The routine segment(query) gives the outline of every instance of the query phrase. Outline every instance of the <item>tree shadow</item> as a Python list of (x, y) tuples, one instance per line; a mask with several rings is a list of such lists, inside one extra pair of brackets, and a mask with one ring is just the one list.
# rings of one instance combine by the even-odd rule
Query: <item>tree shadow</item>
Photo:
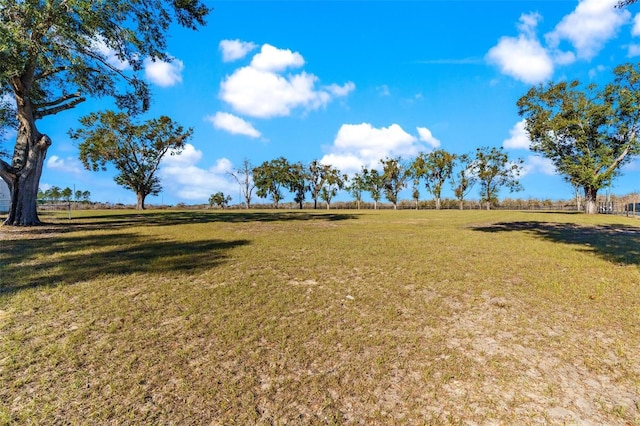
[(233, 248), (249, 244), (248, 240), (236, 240), (232, 241), (212, 240), (181, 242), (130, 233), (115, 233), (102, 235), (65, 236), (61, 235), (47, 236), (32, 236), (28, 238), (2, 241), (2, 250), (0, 254), (0, 293), (10, 293), (29, 288), (69, 285), (103, 276), (124, 275), (135, 273), (143, 273), (155, 275), (166, 275), (174, 272), (181, 273), (194, 273), (215, 267), (227, 260), (227, 252)]
[[(45, 227), (54, 226), (52, 227), (71, 228), (75, 230), (98, 229), (135, 226), (169, 226), (183, 224), (226, 223), (271, 222), (310, 221), (315, 220), (333, 222), (359, 218), (358, 214), (299, 211), (274, 211), (270, 212), (250, 211), (177, 211), (137, 212), (125, 211), (106, 215), (102, 214), (74, 218), (66, 222), (52, 223), (46, 223), (46, 216), (42, 217)], [(27, 232), (39, 232), (36, 227)]]
[(534, 221), (519, 221), (517, 222), (504, 222), (482, 227), (475, 227), (474, 230), (493, 233), (498, 232), (524, 232), (555, 242), (576, 245), (580, 250), (594, 253), (608, 261), (619, 264), (640, 265), (640, 228), (627, 225), (616, 224), (608, 225), (580, 225), (568, 223), (554, 223)]

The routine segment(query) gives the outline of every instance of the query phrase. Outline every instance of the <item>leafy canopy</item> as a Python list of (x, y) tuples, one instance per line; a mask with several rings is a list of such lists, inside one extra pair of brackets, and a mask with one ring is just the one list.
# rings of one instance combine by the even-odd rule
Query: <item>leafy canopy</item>
[(162, 188), (156, 174), (162, 159), (167, 153), (174, 154), (179, 153), (193, 133), (192, 129), (185, 130), (168, 117), (164, 116), (138, 124), (132, 121), (126, 113), (105, 112), (93, 113), (80, 119), (83, 128), (70, 132), (70, 136), (74, 139), (83, 141), (79, 144), (80, 159), (86, 168), (93, 171), (106, 170), (107, 164), (113, 164), (119, 172), (114, 179), (120, 185), (144, 196), (158, 194)]
[(554, 83), (531, 88), (518, 102), (519, 113), (526, 119), (526, 129), (531, 139), (531, 149), (550, 159), (556, 168), (571, 184), (595, 191), (610, 183), (619, 173), (620, 167), (631, 160), (633, 156), (640, 153), (637, 133), (640, 116), (640, 75), (638, 67), (626, 63), (614, 69), (614, 81), (603, 88), (598, 88), (594, 83), (582, 88), (578, 81)]
[[(166, 33), (173, 20), (185, 27), (194, 29), (203, 24), (210, 9), (198, 0), (40, 0), (0, 0), (0, 95), (11, 93), (21, 101), (28, 100), (36, 119), (73, 107), (90, 96), (114, 95), (118, 107), (134, 112), (148, 109), (150, 94), (145, 83), (137, 77), (137, 72), (141, 70), (145, 59), (170, 61), (166, 51)], [(123, 80), (130, 84), (118, 85)]]

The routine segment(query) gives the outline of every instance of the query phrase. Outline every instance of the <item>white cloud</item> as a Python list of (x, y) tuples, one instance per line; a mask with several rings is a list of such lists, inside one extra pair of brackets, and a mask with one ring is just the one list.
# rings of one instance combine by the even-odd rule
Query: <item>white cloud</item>
[(223, 40), (219, 43), (219, 47), (222, 52), (223, 60), (225, 62), (231, 62), (242, 58), (257, 47), (257, 45), (251, 42), (245, 42), (237, 39), (235, 40)]
[(634, 16), (633, 20), (632, 35), (635, 36), (640, 36), (640, 13), (639, 13)]
[(290, 67), (298, 67), (304, 65), (304, 60), (300, 54), (286, 50), (278, 49), (269, 45), (264, 45), (260, 53), (255, 55), (250, 66), (240, 68), (223, 80), (220, 87), (220, 98), (230, 105), (236, 112), (252, 117), (268, 118), (279, 116), (288, 116), (296, 109), (300, 108), (306, 111), (314, 110), (325, 106), (336, 97), (343, 97), (355, 89), (354, 83), (349, 82), (342, 86), (334, 84), (317, 88), (318, 77), (304, 71), (297, 74), (290, 73), (285, 75), (278, 72)]
[(548, 52), (540, 43), (535, 34), (535, 29), (542, 16), (536, 14), (523, 14), (520, 18), (520, 22), (518, 26), (520, 33), (518, 37), (502, 37), (496, 46), (490, 49), (486, 56), (488, 61), (498, 66), (503, 73), (528, 84), (534, 84), (542, 82), (550, 78), (554, 71), (554, 63)]
[(205, 119), (213, 124), (215, 128), (226, 131), (232, 134), (243, 135), (253, 138), (257, 138), (261, 137), (261, 133), (254, 128), (252, 124), (232, 114), (223, 112), (217, 112), (215, 115), (206, 117)]
[(237, 191), (237, 184), (226, 174), (233, 168), (231, 162), (225, 158), (218, 159), (214, 165), (206, 170), (196, 165), (204, 155), (191, 144), (186, 144), (182, 154), (169, 156), (163, 159), (159, 173), (165, 191), (185, 200), (206, 203), (212, 193), (220, 191), (233, 196)]
[(383, 85), (376, 88), (376, 89), (380, 95), (381, 96), (389, 96), (391, 95), (389, 87), (387, 85)]
[(130, 69), (131, 67), (129, 63), (118, 58), (115, 51), (106, 45), (103, 37), (99, 36), (97, 38), (91, 41), (92, 48), (102, 55), (106, 63), (120, 71)]
[(514, 125), (512, 129), (509, 130), (510, 138), (503, 141), (503, 147), (509, 149), (530, 149), (530, 140), (529, 135), (525, 127), (527, 121), (523, 119)]
[(431, 147), (435, 149), (441, 146), (441, 141), (434, 137), (429, 129), (424, 127), (418, 127), (417, 130), (419, 135), (419, 139), (424, 142), (428, 144)]
[(145, 75), (146, 79), (157, 85), (164, 87), (172, 86), (178, 83), (182, 82), (182, 72), (184, 68), (184, 64), (181, 60), (173, 58), (171, 62), (166, 62), (159, 60), (154, 61), (150, 58), (144, 59)]
[(640, 45), (636, 44), (630, 44), (628, 48), (628, 52), (627, 56), (630, 57), (640, 56)]
[(77, 158), (69, 157), (65, 159), (59, 157), (53, 154), (47, 161), (46, 167), (49, 169), (68, 173), (79, 174), (83, 173), (84, 169), (81, 162)]
[(417, 155), (421, 151), (429, 148), (420, 143), (416, 137), (408, 133), (397, 124), (393, 124), (388, 127), (376, 128), (367, 122), (360, 124), (345, 124), (341, 126), (329, 151), (320, 161), (325, 164), (331, 164), (349, 174), (356, 172), (363, 166), (368, 167), (379, 168), (381, 159), (398, 156), (406, 158)]
[(615, 37), (620, 27), (629, 21), (630, 15), (629, 11), (615, 7), (619, 0), (582, 0), (573, 12), (563, 18), (553, 31), (546, 35), (547, 41), (552, 48), (556, 47), (564, 40), (569, 41), (576, 50), (577, 58), (589, 60), (599, 53), (605, 44), (610, 40)]
[(556, 169), (552, 161), (547, 158), (535, 155), (531, 155), (526, 158), (523, 168), (523, 172), (521, 176), (529, 174), (541, 173), (547, 175), (557, 175)]
[(255, 55), (252, 60), (250, 66), (257, 69), (265, 71), (271, 71), (275, 72), (282, 71), (290, 67), (293, 68), (301, 68), (305, 63), (304, 58), (297, 52), (293, 52), (288, 49), (280, 49), (268, 44), (264, 44), (261, 49), (260, 53)]

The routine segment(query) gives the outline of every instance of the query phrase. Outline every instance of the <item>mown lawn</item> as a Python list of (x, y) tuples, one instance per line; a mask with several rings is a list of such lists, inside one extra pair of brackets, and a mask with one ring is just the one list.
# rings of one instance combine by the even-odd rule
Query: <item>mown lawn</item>
[(555, 213), (462, 211), (148, 211), (76, 211), (71, 221), (63, 215), (42, 216), (50, 225), (33, 229), (0, 228), (0, 424), (52, 423), (59, 424), (474, 424), (640, 424), (640, 221), (631, 218)]

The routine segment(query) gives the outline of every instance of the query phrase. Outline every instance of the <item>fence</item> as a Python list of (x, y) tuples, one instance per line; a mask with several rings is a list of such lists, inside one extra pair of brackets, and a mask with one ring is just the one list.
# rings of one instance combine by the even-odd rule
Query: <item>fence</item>
[(598, 212), (601, 214), (605, 214), (622, 215), (635, 217), (636, 216), (640, 216), (640, 203), (629, 203), (607, 202), (600, 202), (598, 206)]

